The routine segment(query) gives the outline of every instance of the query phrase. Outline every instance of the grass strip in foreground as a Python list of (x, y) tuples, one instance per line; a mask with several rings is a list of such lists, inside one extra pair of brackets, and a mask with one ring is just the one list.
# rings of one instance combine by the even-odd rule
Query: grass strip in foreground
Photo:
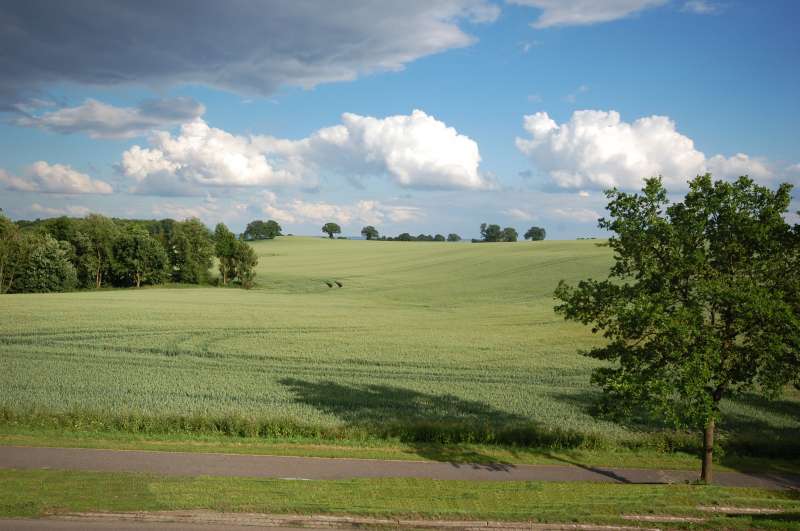
[[(703, 523), (689, 522), (685, 524), (711, 528), (800, 527), (800, 492), (680, 485), (602, 485), (582, 483), (490, 482), (442, 481), (414, 479), (367, 479), (332, 481), (299, 481), (271, 479), (198, 477), (178, 478), (139, 474), (103, 473), (45, 470), (28, 471), (0, 470), (0, 517), (35, 517), (58, 513), (192, 510), (259, 513), (338, 514), (385, 517), (504, 520), (511, 521), (564, 522), (631, 524), (622, 515), (664, 515), (702, 517)], [(779, 509), (783, 512), (731, 516), (700, 510), (700, 506), (713, 506)]]

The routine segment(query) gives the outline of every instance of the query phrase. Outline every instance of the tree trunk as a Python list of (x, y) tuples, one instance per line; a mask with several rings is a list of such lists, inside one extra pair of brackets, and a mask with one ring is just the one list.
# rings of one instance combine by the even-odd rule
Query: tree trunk
[(136, 287), (139, 288), (141, 283), (141, 276), (137, 271), (136, 276)]
[(712, 483), (713, 479), (713, 472), (712, 468), (713, 464), (713, 448), (714, 440), (715, 422), (713, 417), (710, 417), (706, 425), (704, 432), (704, 448), (703, 452), (701, 476), (700, 480), (708, 484)]

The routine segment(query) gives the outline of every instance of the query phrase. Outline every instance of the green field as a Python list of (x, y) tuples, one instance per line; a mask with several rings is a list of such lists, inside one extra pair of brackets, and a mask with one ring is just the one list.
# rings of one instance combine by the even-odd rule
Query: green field
[[(39, 424), (76, 429), (103, 429), (154, 433), (175, 431), (282, 437), (409, 440), (414, 441), (499, 443), (568, 448), (635, 446), (657, 447), (695, 441), (646, 428), (598, 420), (592, 414), (599, 393), (589, 386), (590, 370), (598, 363), (577, 353), (598, 341), (584, 328), (554, 315), (552, 293), (558, 281), (604, 276), (611, 262), (610, 250), (592, 241), (479, 244), (376, 242), (285, 237), (254, 245), (260, 256), (256, 289), (192, 288), (156, 288), (0, 297), (0, 416), (5, 424)], [(722, 429), (732, 450), (790, 456), (800, 454), (800, 396), (795, 390), (779, 401), (726, 402)], [(344, 287), (327, 288), (325, 281), (339, 280)], [(772, 441), (767, 449), (758, 442), (767, 436)]]

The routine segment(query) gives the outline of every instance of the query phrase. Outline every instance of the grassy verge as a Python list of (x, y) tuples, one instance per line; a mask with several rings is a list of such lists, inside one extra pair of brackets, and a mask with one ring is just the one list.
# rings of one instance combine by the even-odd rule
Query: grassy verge
[[(659, 452), (651, 450), (559, 450), (464, 444), (457, 445), (409, 444), (398, 441), (374, 440), (358, 440), (278, 439), (201, 435), (190, 436), (179, 434), (147, 435), (119, 432), (68, 431), (0, 425), (0, 445), (95, 448), (133, 450), (220, 453), (402, 460), (427, 460), (469, 463), (543, 464), (672, 469), (695, 469), (699, 467), (698, 456), (682, 452)], [(731, 470), (788, 473), (800, 473), (800, 461), (767, 459), (726, 455), (718, 464), (718, 470)]]
[[(204, 509), (229, 512), (347, 514), (382, 516), (467, 519), (520, 520), (555, 522), (620, 523), (622, 514), (643, 514), (701, 516), (708, 518), (703, 526), (711, 528), (787, 527), (800, 525), (800, 495), (795, 492), (701, 486), (605, 485), (579, 483), (489, 482), (441, 481), (413, 479), (369, 479), (334, 481), (297, 481), (209, 477), (173, 478), (139, 474), (99, 473), (47, 470), (30, 471), (0, 470), (0, 517), (33, 517), (63, 512), (144, 511)], [(783, 509), (783, 514), (733, 517), (707, 514), (696, 509), (700, 505)]]

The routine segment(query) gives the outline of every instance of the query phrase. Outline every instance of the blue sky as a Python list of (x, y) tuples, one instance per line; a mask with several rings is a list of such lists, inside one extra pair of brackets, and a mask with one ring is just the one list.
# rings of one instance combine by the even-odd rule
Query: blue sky
[(637, 189), (642, 178), (660, 173), (677, 198), (695, 173), (710, 171), (722, 179), (747, 174), (770, 186), (783, 181), (800, 184), (800, 40), (796, 37), (800, 8), (796, 1), (544, 0), (449, 0), (401, 4), (343, 1), (327, 4), (241, 1), (218, 3), (77, 2), (66, 7), (43, 2), (5, 2), (0, 12), (7, 25), (0, 42), (10, 52), (0, 90), (0, 206), (15, 219), (100, 212), (112, 216), (151, 218), (198, 216), (210, 225), (222, 220), (238, 231), (251, 219), (276, 219), (293, 234), (317, 234), (324, 221), (338, 221), (349, 235), (372, 223), (384, 234), (454, 232), (472, 238), (483, 220), (524, 230), (533, 225), (544, 226), (553, 239), (597, 235), (596, 220), (604, 211), (603, 188)]

